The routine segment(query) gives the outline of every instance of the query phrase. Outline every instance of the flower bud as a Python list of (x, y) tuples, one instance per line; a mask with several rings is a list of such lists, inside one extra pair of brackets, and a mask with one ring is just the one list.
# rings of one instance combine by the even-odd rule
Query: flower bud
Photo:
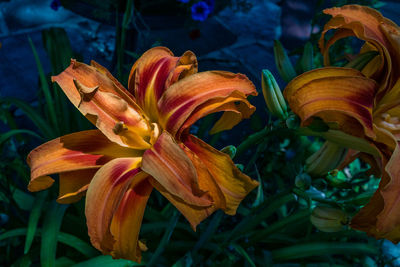
[(347, 152), (347, 149), (343, 147), (329, 141), (326, 141), (319, 150), (306, 159), (306, 172), (313, 176), (322, 176), (326, 174), (339, 166), (339, 165), (343, 160)]
[(228, 145), (230, 146), (227, 146), (221, 149), (220, 151), (224, 153), (229, 155), (232, 160), (235, 157), (236, 153), (236, 147), (232, 145)]
[(337, 232), (343, 230), (344, 226), (349, 223), (349, 219), (346, 213), (340, 209), (336, 208), (329, 207), (323, 206), (318, 206), (314, 208), (312, 213), (310, 217), (311, 222), (315, 227), (321, 231), (326, 232)]
[(279, 86), (270, 71), (265, 69), (266, 70), (262, 70), (262, 86), (264, 98), (267, 106), (270, 112), (284, 121), (288, 117), (287, 106)]
[(311, 184), (311, 177), (306, 173), (302, 173), (298, 175), (297, 175), (295, 179), (295, 186), (301, 189), (305, 190), (309, 189), (309, 188)]
[(290, 81), (295, 77), (297, 76), (296, 72), (284, 48), (281, 43), (277, 40), (275, 40), (274, 43), (274, 54), (276, 66), (279, 73), (282, 78), (285, 82), (289, 82)]

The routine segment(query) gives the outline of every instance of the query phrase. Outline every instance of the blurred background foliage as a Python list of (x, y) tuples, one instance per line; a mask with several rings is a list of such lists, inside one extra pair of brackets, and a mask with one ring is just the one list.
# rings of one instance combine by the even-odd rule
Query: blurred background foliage
[[(217, 117), (211, 115), (194, 126), (192, 132), (230, 155), (242, 170), (260, 182), (260, 186), (245, 199), (233, 218), (218, 211), (198, 226), (197, 232), (193, 232), (187, 222), (158, 192), (154, 192), (147, 205), (140, 236), (149, 248), (143, 255), (143, 266), (272, 266), (368, 266), (396, 266), (400, 250), (394, 244), (375, 240), (348, 228), (348, 219), (367, 202), (376, 188), (379, 180), (368, 172), (369, 166), (357, 160), (342, 170), (315, 175), (310, 174), (310, 167), (325, 160), (314, 156), (324, 143), (320, 135), (306, 137), (304, 132), (298, 131), (298, 119), (291, 112), (283, 121), (268, 113), (261, 96), (251, 100), (257, 107), (257, 112), (249, 121), (228, 132), (211, 136), (207, 133)], [(41, 43), (46, 54), (41, 56), (35, 43), (24, 34), (24, 40), (29, 46), (37, 68), (23, 70), (38, 76), (31, 85), (35, 98), (27, 100), (2, 93), (0, 100), (0, 116), (2, 123), (0, 138), (0, 266), (138, 266), (139, 264), (125, 260), (114, 260), (108, 256), (103, 256), (90, 245), (84, 215), (84, 199), (72, 205), (62, 205), (55, 202), (58, 192), (57, 184), (44, 192), (32, 193), (27, 191), (30, 172), (25, 160), (30, 150), (39, 144), (65, 134), (93, 128), (67, 99), (58, 86), (50, 81), (50, 76), (59, 73), (68, 66), (71, 58), (81, 60), (88, 59), (73, 49), (74, 38), (62, 28), (44, 27), (41, 31)], [(192, 10), (200, 1), (166, 0), (150, 1), (140, 0), (112, 1), (76, 0), (46, 1), (51, 10), (65, 9), (100, 23), (110, 25), (115, 32), (115, 40), (107, 66), (125, 85), (131, 65), (146, 49), (156, 45), (169, 45), (161, 39), (151, 39), (153, 31), (163, 31), (163, 21), (177, 15), (165, 27), (181, 26), (186, 34), (185, 49), (206, 49), (194, 42), (203, 36), (213, 37), (206, 23), (212, 23), (228, 6), (234, 13), (245, 14), (254, 8), (254, 2), (245, 0), (205, 1), (210, 10)], [(322, 59), (317, 46), (320, 32), (328, 18), (320, 11), (326, 7), (355, 3), (381, 8), (386, 4), (376, 0), (297, 1), (305, 5), (293, 6), (296, 1), (267, 1), (282, 8), (282, 27), (290, 9), (295, 17), (306, 7), (309, 33), (294, 45), (292, 41), (298, 33), (280, 29), (282, 43), (277, 41), (267, 52), (272, 56), (265, 59), (263, 68), (271, 69), (282, 88), (293, 77), (308, 70), (322, 66)], [(248, 74), (261, 94), (260, 69), (252, 69), (234, 58), (220, 57), (203, 52), (198, 61), (206, 67), (228, 62), (231, 69)], [(359, 48), (357, 41), (347, 38), (334, 46), (330, 52), (343, 66)], [(285, 68), (275, 68), (274, 57), (276, 61), (288, 60)], [(313, 132), (323, 132), (322, 126), (314, 125)], [(6, 78), (12, 89), (14, 79)], [(8, 53), (3, 45), (0, 53)], [(276, 35), (265, 41), (272, 42)], [(178, 44), (176, 54), (181, 52)], [(12, 0), (2, 2), (13, 4)], [(226, 35), (226, 43), (230, 37)]]

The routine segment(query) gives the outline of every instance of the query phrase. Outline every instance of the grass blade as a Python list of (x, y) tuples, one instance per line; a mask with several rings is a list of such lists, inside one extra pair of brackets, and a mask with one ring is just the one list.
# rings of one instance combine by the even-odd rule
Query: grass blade
[(251, 265), (249, 266), (256, 267), (256, 265), (255, 264), (248, 254), (240, 245), (236, 244), (232, 244), (233, 248), (241, 255), (245, 258), (245, 260)]
[(173, 232), (178, 221), (179, 217), (180, 214), (175, 210), (169, 222), (169, 225), (164, 234), (156, 250), (150, 260), (146, 266), (149, 267), (154, 266), (164, 250), (168, 243)]
[(48, 191), (43, 191), (38, 193), (35, 199), (32, 210), (30, 214), (28, 225), (25, 242), (24, 250), (24, 254), (27, 254), (29, 251), (34, 237), (36, 232), (37, 226), (39, 220), (43, 205), (48, 194)]
[(347, 255), (352, 254), (360, 255), (361, 254), (378, 254), (379, 250), (375, 247), (367, 244), (355, 243), (349, 243), (335, 242), (327, 243), (320, 242), (314, 243), (303, 244), (282, 248), (271, 252), (274, 260), (279, 261), (293, 260), (315, 256), (319, 256), (337, 254), (343, 254)]
[(60, 205), (54, 201), (52, 201), (44, 219), (42, 231), (41, 249), (40, 252), (41, 266), (46, 267), (51, 267), (55, 265), (57, 244), (59, 231), (62, 223), (63, 216), (68, 205)]
[(47, 139), (51, 139), (56, 137), (56, 135), (54, 131), (52, 126), (47, 121), (43, 119), (41, 114), (34, 110), (33, 108), (23, 101), (16, 98), (8, 97), (6, 98), (2, 98), (0, 99), (0, 103), (3, 103), (15, 105), (17, 108), (21, 109), (24, 113), (35, 125), (42, 132), (43, 136)]
[(58, 237), (58, 241), (62, 243), (70, 246), (74, 248), (80, 252), (84, 255), (89, 258), (93, 257), (99, 254), (99, 252), (90, 245), (73, 235), (67, 233), (61, 232), (59, 232)]
[(23, 134), (27, 134), (35, 137), (39, 139), (43, 139), (43, 138), (39, 136), (39, 135), (32, 131), (24, 129), (16, 129), (0, 134), (0, 145), (1, 145), (5, 142), (10, 138), (14, 136), (14, 135)]
[(53, 98), (51, 94), (47, 80), (41, 63), (35, 47), (31, 39), (29, 38), (28, 38), (36, 63), (38, 69), (39, 77), (41, 83), (41, 87), (46, 101), (46, 106), (49, 118), (52, 123), (53, 127), (58, 130), (58, 123), (56, 111), (55, 111)]
[(71, 267), (90, 267), (94, 266), (109, 267), (125, 267), (140, 266), (144, 266), (146, 265), (135, 263), (135, 262), (123, 259), (114, 259), (113, 260), (111, 256), (99, 256), (88, 260), (74, 265)]

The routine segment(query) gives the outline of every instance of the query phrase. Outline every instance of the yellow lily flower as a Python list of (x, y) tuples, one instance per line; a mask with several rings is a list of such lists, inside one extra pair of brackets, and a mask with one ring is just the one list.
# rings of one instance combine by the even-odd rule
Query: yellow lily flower
[(39, 146), (30, 153), (27, 160), (31, 170), (31, 180), (28, 187), (30, 191), (43, 190), (51, 186), (54, 181), (49, 175), (59, 173), (59, 203), (71, 203), (77, 201), (86, 194), (85, 214), (91, 243), (104, 254), (140, 262), (142, 245), (138, 238), (145, 207), (151, 191), (154, 187), (171, 202), (189, 221), (193, 229), (216, 210), (221, 209), (227, 214), (234, 215), (241, 200), (259, 184), (238, 170), (228, 155), (215, 149), (189, 133), (189, 127), (199, 119), (211, 113), (223, 111), (222, 118), (213, 126), (213, 132), (230, 129), (244, 118), (248, 118), (255, 110), (245, 97), (257, 94), (254, 86), (244, 75), (218, 71), (197, 72), (197, 61), (193, 52), (187, 51), (180, 57), (175, 57), (170, 50), (164, 47), (157, 47), (149, 50), (140, 57), (131, 69), (128, 91), (104, 68), (92, 60), (91, 66), (72, 60), (70, 67), (51, 79), (58, 83), (69, 99), (98, 129), (79, 132), (63, 136)]
[[(319, 117), (334, 130), (339, 130), (354, 137), (368, 141), (377, 153), (354, 152), (348, 156), (349, 162), (359, 156), (371, 165), (375, 174), (381, 176), (379, 188), (369, 202), (351, 221), (351, 227), (363, 231), (377, 238), (386, 238), (394, 242), (400, 241), (400, 172), (400, 151), (399, 147), (400, 135), (400, 29), (395, 23), (384, 17), (377, 11), (367, 7), (356, 5), (349, 5), (341, 7), (327, 9), (323, 11), (333, 17), (325, 25), (319, 44), (325, 59), (325, 64), (329, 66), (329, 47), (339, 39), (350, 36), (355, 36), (365, 42), (360, 52), (377, 51), (378, 55), (360, 71), (348, 68), (326, 67), (314, 70), (299, 76), (290, 82), (284, 92), (285, 96), (294, 112), (300, 116), (303, 126), (311, 123), (314, 117)], [(326, 41), (325, 33), (332, 29), (336, 30), (332, 37)]]

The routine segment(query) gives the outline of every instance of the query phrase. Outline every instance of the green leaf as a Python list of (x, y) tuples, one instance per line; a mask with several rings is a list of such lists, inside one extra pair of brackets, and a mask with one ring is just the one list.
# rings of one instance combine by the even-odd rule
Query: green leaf
[(21, 134), (27, 134), (35, 137), (39, 139), (43, 139), (43, 138), (39, 136), (39, 135), (32, 131), (23, 129), (16, 129), (0, 134), (0, 145), (1, 145), (10, 138), (16, 135)]
[(322, 242), (318, 242), (314, 243), (309, 243), (286, 247), (272, 251), (271, 251), (274, 261), (284, 261), (300, 259), (314, 256), (318, 256), (338, 254), (342, 254), (346, 255), (353, 254), (359, 256), (365, 254), (370, 254), (375, 255), (380, 253), (377, 247), (372, 246), (367, 244), (353, 243), (332, 242), (328, 243)]
[(99, 254), (99, 252), (90, 245), (73, 235), (67, 233), (61, 232), (59, 232), (58, 237), (58, 241), (62, 243), (70, 246), (74, 248), (80, 252), (88, 258), (93, 257)]
[(32, 210), (29, 218), (27, 232), (25, 241), (24, 254), (27, 254), (29, 251), (34, 237), (36, 232), (37, 226), (39, 220), (43, 205), (48, 194), (48, 191), (43, 191), (41, 192), (40, 192), (36, 195)]
[(251, 265), (249, 266), (256, 267), (256, 265), (255, 264), (248, 254), (240, 245), (236, 244), (232, 244), (233, 248), (241, 255), (245, 258), (245, 260)]
[(277, 232), (288, 226), (295, 227), (298, 223), (308, 219), (311, 213), (311, 211), (307, 209), (308, 210), (302, 210), (294, 214), (284, 218), (272, 224), (267, 226), (265, 229), (261, 230), (257, 230), (250, 238), (250, 244), (254, 244), (264, 239), (269, 235)]
[(313, 54), (313, 46), (311, 42), (307, 42), (304, 48), (303, 54), (299, 60), (300, 68), (301, 66), (301, 71), (302, 73), (305, 72), (312, 70), (314, 68), (313, 65), (313, 59), (314, 61)]
[(49, 205), (47, 212), (43, 222), (42, 233), (41, 248), (40, 252), (41, 266), (46, 267), (51, 267), (55, 265), (57, 244), (59, 232), (65, 211), (69, 205), (61, 205), (54, 201)]
[(56, 137), (58, 137), (57, 136), (54, 131), (52, 126), (47, 121), (43, 119), (41, 114), (34, 110), (33, 108), (23, 101), (15, 98), (9, 97), (5, 98), (0, 98), (0, 103), (12, 104), (23, 111), (26, 116), (36, 125), (43, 134), (46, 139), (52, 139)]
[(47, 80), (41, 63), (35, 47), (31, 39), (29, 38), (28, 38), (36, 63), (38, 69), (40, 82), (41, 82), (41, 86), (46, 102), (46, 106), (48, 114), (47, 115), (50, 119), (54, 128), (58, 130), (58, 123), (56, 111), (55, 111), (53, 98), (51, 94)]
[(195, 245), (192, 251), (193, 254), (197, 252), (203, 245), (207, 243), (214, 234), (216, 231), (220, 223), (223, 216), (223, 212), (221, 211), (217, 211), (213, 216), (207, 228), (204, 233), (202, 233), (199, 239)]
[(164, 234), (156, 250), (152, 256), (150, 260), (146, 266), (149, 267), (154, 266), (159, 259), (162, 253), (167, 245), (178, 221), (180, 213), (179, 213), (175, 210), (169, 222), (169, 225)]
[(31, 210), (34, 201), (34, 197), (31, 195), (17, 188), (16, 188), (13, 193), (13, 198), (18, 205), (22, 210)]
[(91, 267), (95, 266), (104, 267), (123, 267), (142, 266), (146, 266), (143, 264), (139, 264), (132, 261), (127, 260), (123, 259), (114, 259), (113, 260), (111, 256), (99, 256), (88, 260), (74, 265), (71, 267)]

